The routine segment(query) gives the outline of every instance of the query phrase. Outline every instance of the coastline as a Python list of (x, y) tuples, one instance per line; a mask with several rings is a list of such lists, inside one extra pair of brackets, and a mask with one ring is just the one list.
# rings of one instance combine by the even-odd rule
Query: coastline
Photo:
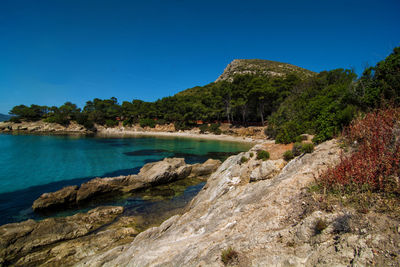
[(255, 144), (264, 142), (267, 140), (256, 139), (249, 137), (244, 137), (227, 135), (223, 134), (219, 135), (211, 134), (203, 134), (188, 132), (168, 132), (158, 131), (160, 132), (152, 131), (140, 131), (128, 130), (120, 128), (107, 128), (97, 132), (95, 135), (97, 137), (138, 137), (142, 136), (163, 137), (167, 137), (171, 138), (178, 137), (194, 139), (213, 140), (219, 141), (236, 142), (253, 143)]
[(172, 126), (161, 126), (157, 125), (154, 129), (146, 127), (144, 128), (138, 126), (128, 127), (123, 127), (122, 125), (112, 128), (107, 128), (96, 124), (96, 131), (87, 130), (82, 126), (74, 122), (67, 126), (63, 126), (55, 123), (49, 123), (41, 121), (36, 122), (26, 122), (20, 123), (0, 122), (0, 133), (11, 134), (51, 135), (92, 136), (104, 138), (123, 137), (136, 137), (145, 136), (175, 138), (187, 138), (205, 140), (211, 140), (231, 142), (238, 142), (255, 144), (264, 142), (268, 142), (264, 136), (259, 134), (262, 130), (252, 131), (251, 127), (247, 128), (244, 127), (236, 129), (232, 131), (225, 124), (224, 131), (233, 134), (225, 134), (218, 135), (210, 133), (200, 133), (199, 128), (186, 131), (176, 131)]

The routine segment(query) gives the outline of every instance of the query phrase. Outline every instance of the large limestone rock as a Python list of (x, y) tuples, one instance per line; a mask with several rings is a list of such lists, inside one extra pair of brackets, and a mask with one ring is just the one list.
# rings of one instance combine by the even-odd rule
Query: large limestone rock
[[(280, 173), (269, 179), (248, 183), (251, 170), (250, 166), (256, 166), (254, 158), (244, 164), (240, 162), (241, 157), (249, 153), (244, 153), (228, 158), (208, 180), (204, 188), (192, 201), (184, 214), (171, 217), (160, 226), (149, 229), (139, 234), (131, 244), (118, 247), (105, 253), (81, 261), (78, 266), (222, 266), (221, 252), (230, 246), (239, 253), (239, 264), (246, 266), (314, 266), (320, 264), (324, 266), (346, 266), (352, 263), (359, 266), (371, 264), (371, 250), (366, 244), (365, 240), (352, 233), (346, 233), (335, 239), (334, 222), (344, 214), (328, 214), (321, 212), (306, 212), (317, 204), (311, 197), (305, 198), (303, 188), (313, 181), (320, 172), (339, 160), (340, 150), (334, 140), (318, 145), (313, 153), (304, 155), (289, 162)], [(324, 219), (329, 226), (320, 234), (314, 235), (316, 219)]]
[(138, 175), (143, 182), (154, 184), (169, 182), (174, 180), (186, 178), (190, 174), (191, 166), (186, 164), (183, 158), (166, 158), (162, 161), (153, 163), (149, 163), (145, 165), (140, 171)]
[(282, 170), (285, 165), (286, 165), (284, 160), (282, 159), (278, 159), (280, 160), (271, 160), (263, 161), (260, 165), (253, 169), (253, 170), (250, 175), (250, 181), (256, 181), (260, 180), (271, 179), (272, 178)]
[(49, 210), (67, 206), (71, 203), (74, 203), (76, 199), (77, 192), (79, 187), (77, 186), (69, 186), (53, 193), (44, 193), (40, 198), (35, 201), (34, 200), (33, 207), (32, 205), (33, 210), (47, 209)]
[(191, 173), (190, 176), (193, 177), (206, 177), (216, 171), (221, 164), (221, 160), (209, 159), (207, 161), (202, 164), (194, 164), (192, 167)]
[(127, 177), (125, 176), (119, 176), (121, 177), (109, 178), (96, 178), (89, 181), (81, 185), (77, 191), (76, 202), (80, 203), (84, 201), (89, 200), (97, 196), (108, 194), (119, 191), (126, 185)]
[[(78, 238), (85, 236), (101, 227), (110, 223), (119, 215), (123, 212), (123, 207), (101, 207), (91, 210), (87, 213), (81, 213), (71, 216), (63, 218), (50, 218), (39, 221), (29, 220), (19, 223), (6, 224), (0, 227), (0, 265), (5, 265), (14, 264), (23, 257), (33, 260), (33, 256), (26, 256), (32, 253), (37, 253), (43, 249), (47, 252), (41, 252), (47, 256), (49, 248), (61, 242)], [(36, 265), (29, 260), (23, 264), (15, 264), (18, 265)], [(42, 258), (37, 255), (37, 259)]]
[(34, 211), (47, 211), (73, 207), (86, 201), (92, 200), (97, 197), (113, 194), (127, 193), (152, 186), (171, 182), (191, 176), (200, 176), (203, 178), (207, 177), (220, 165), (220, 161), (213, 160), (209, 160), (202, 164), (197, 164), (193, 166), (185, 163), (184, 158), (166, 158), (161, 161), (147, 164), (142, 167), (138, 175), (123, 176), (108, 178), (96, 178), (89, 181), (78, 186), (69, 186), (55, 192), (42, 194), (39, 198), (35, 200), (32, 206)]

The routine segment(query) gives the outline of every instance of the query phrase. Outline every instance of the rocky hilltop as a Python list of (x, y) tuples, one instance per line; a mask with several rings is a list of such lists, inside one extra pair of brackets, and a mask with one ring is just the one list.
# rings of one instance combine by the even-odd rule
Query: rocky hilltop
[(273, 61), (257, 59), (235, 59), (227, 66), (222, 74), (217, 78), (216, 82), (225, 80), (230, 82), (233, 81), (233, 77), (236, 75), (240, 75), (249, 74), (254, 75), (273, 76), (281, 77), (293, 73), (303, 78), (311, 77), (316, 74), (316, 73), (300, 67), (290, 64)]

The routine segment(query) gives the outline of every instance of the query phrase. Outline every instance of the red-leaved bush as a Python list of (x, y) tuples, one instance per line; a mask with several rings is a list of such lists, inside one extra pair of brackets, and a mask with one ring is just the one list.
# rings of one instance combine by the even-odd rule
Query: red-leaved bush
[(400, 192), (398, 182), (400, 171), (400, 108), (391, 108), (383, 110), (379, 110), (366, 114), (365, 117), (356, 119), (352, 123), (343, 133), (344, 137), (352, 144), (356, 146), (356, 151), (347, 157), (342, 157), (340, 163), (336, 166), (327, 170), (321, 177), (322, 184), (329, 189), (337, 188), (342, 189), (350, 188), (355, 190), (354, 186), (359, 189), (366, 188), (373, 191), (385, 191), (389, 189), (398, 193)]

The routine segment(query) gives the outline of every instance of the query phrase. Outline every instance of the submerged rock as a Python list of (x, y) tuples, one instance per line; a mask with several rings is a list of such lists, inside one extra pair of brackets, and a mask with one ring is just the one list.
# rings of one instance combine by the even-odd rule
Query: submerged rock
[(127, 193), (157, 185), (169, 183), (177, 180), (184, 179), (190, 176), (193, 177), (200, 176), (204, 178), (210, 175), (221, 163), (219, 160), (209, 160), (202, 164), (196, 164), (194, 165), (186, 164), (183, 158), (166, 158), (161, 161), (147, 164), (142, 167), (138, 175), (121, 176), (110, 178), (96, 178), (84, 183), (80, 186), (69, 186), (55, 192), (42, 194), (39, 198), (34, 201), (32, 208), (35, 211), (41, 211), (41, 212), (73, 207), (87, 201), (92, 200), (97, 197), (101, 197), (105, 195)]

